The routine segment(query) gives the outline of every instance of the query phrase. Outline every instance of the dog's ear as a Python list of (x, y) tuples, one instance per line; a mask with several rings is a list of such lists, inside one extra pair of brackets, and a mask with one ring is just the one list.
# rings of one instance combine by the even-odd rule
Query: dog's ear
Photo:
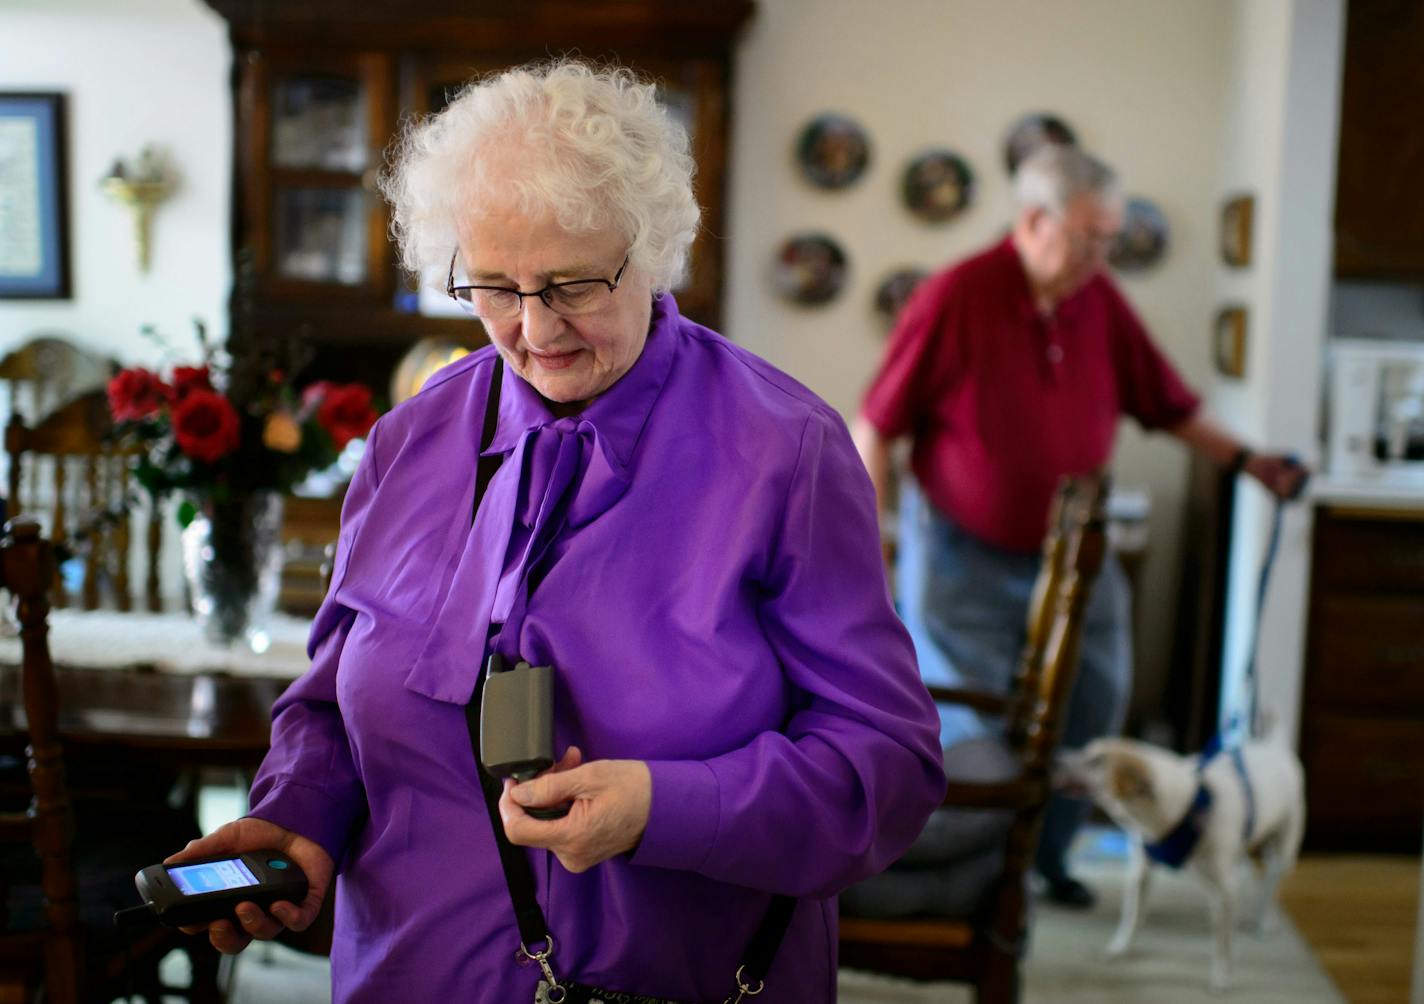
[(1153, 793), (1150, 774), (1144, 762), (1130, 753), (1114, 758), (1109, 769), (1108, 786), (1114, 797), (1121, 801), (1151, 798)]

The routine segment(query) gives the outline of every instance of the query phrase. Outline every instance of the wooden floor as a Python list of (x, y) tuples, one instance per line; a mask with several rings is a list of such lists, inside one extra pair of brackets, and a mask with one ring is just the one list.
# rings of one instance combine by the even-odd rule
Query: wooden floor
[(1420, 885), (1420, 858), (1342, 855), (1308, 855), (1282, 886), (1281, 902), (1350, 1004), (1400, 1004), (1409, 1000)]

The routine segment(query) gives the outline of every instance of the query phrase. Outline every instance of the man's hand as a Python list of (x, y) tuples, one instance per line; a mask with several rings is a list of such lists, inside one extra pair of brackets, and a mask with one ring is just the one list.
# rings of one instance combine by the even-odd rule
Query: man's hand
[[(272, 904), (270, 916), (254, 903), (240, 903), (236, 910), (240, 928), (228, 920), (215, 921), (206, 926), (209, 939), (215, 948), (226, 954), (235, 954), (245, 949), (252, 939), (272, 940), (286, 927), (296, 931), (305, 930), (315, 919), (329, 888), (334, 871), (334, 862), (319, 844), (265, 820), (247, 817), (226, 824), (207, 836), (188, 843), (182, 851), (165, 859), (164, 864), (176, 864), (190, 859), (270, 849), (282, 851), (300, 866), (308, 879), (308, 894), (301, 905), (280, 901)], [(205, 930), (202, 925), (181, 928), (187, 933), (195, 934)]]
[[(651, 773), (643, 760), (601, 760), (582, 765), (579, 748), (571, 746), (559, 763), (540, 776), (520, 785), (508, 780), (498, 806), (507, 837), (513, 844), (550, 849), (569, 872), (580, 873), (612, 857), (634, 849), (641, 839), (649, 817), (652, 790)], [(573, 801), (566, 817), (549, 821), (534, 819), (523, 810), (525, 806), (550, 807)]]
[(1289, 500), (1294, 498), (1310, 475), (1309, 469), (1293, 458), (1283, 455), (1251, 454), (1243, 468), (1277, 498)]

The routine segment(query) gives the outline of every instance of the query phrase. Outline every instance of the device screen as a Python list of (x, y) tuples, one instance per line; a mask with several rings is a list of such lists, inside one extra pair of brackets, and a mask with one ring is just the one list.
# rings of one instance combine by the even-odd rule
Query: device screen
[(184, 866), (170, 867), (166, 869), (175, 884), (184, 895), (195, 895), (236, 888), (259, 885), (258, 881), (244, 862), (239, 859), (230, 859)]

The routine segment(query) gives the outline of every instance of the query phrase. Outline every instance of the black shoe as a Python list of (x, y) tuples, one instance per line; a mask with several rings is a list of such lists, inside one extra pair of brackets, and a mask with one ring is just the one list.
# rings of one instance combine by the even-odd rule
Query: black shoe
[(1091, 910), (1096, 902), (1096, 896), (1090, 888), (1081, 882), (1068, 876), (1047, 881), (1046, 898), (1053, 903), (1074, 910)]

